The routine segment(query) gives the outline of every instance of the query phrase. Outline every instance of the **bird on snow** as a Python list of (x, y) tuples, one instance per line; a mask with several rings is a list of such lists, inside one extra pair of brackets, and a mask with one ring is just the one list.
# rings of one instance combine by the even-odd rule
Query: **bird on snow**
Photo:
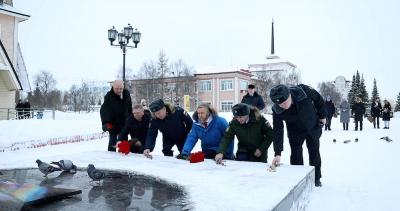
[(346, 143), (346, 144), (352, 141), (350, 140), (346, 140), (342, 142), (345, 143)]
[(75, 174), (77, 170), (77, 169), (76, 165), (73, 164), (71, 160), (61, 160), (57, 162), (52, 162), (50, 163), (58, 166), (58, 167), (64, 171)]
[(105, 177), (105, 173), (102, 171), (96, 169), (93, 164), (89, 164), (87, 170), (88, 176), (94, 181), (99, 181)]
[(380, 138), (381, 139), (382, 139), (388, 142), (390, 142), (394, 141), (387, 136), (384, 137)]
[(47, 177), (47, 175), (55, 171), (61, 171), (61, 169), (53, 166), (47, 163), (40, 161), (42, 160), (37, 159), (36, 162), (38, 165), (39, 170), (44, 174), (44, 177)]

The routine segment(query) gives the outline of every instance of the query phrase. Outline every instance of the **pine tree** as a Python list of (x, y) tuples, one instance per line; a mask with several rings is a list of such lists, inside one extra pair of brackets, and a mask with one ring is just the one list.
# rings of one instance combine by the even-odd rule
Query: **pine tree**
[(367, 95), (369, 95), (366, 89), (366, 88), (363, 75), (361, 77), (359, 88), (360, 95), (363, 103), (366, 104), (368, 104), (369, 100), (369, 96)]
[(397, 112), (395, 111), (400, 111), (400, 91), (399, 94), (398, 94), (396, 103), (395, 110), (393, 111)]
[(354, 96), (361, 96), (362, 92), (361, 94), (360, 86), (361, 82), (359, 71), (357, 69), (355, 80), (355, 88), (354, 93), (353, 91)]
[(356, 79), (354, 78), (356, 78), (354, 74), (353, 73), (352, 82), (351, 88), (348, 94), (348, 101), (352, 107), (353, 103), (354, 105), (355, 87), (355, 83)]
[(374, 77), (373, 85), (373, 89), (371, 95), (371, 103), (375, 101), (375, 99), (379, 98), (379, 95), (376, 83), (376, 79)]

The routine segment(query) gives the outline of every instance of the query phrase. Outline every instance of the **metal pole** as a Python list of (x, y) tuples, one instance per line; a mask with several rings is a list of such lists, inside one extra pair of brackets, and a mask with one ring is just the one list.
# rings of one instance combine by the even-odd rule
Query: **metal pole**
[(125, 85), (125, 62), (126, 48), (125, 46), (122, 47), (123, 53), (123, 77), (124, 87)]

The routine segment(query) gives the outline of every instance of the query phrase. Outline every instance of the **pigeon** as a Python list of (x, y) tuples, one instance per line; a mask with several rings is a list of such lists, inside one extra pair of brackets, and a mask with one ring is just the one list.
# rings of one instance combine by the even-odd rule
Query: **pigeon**
[(71, 173), (75, 174), (77, 170), (77, 169), (76, 165), (73, 164), (71, 160), (61, 160), (57, 162), (51, 162), (51, 164), (57, 165), (61, 170)]
[(352, 141), (350, 140), (346, 140), (344, 141), (342, 142), (346, 144)]
[(360, 140), (357, 138), (356, 137), (355, 142), (358, 142)]
[(333, 139), (333, 142), (336, 143), (336, 139)]
[(55, 171), (61, 171), (61, 169), (53, 166), (47, 163), (40, 161), (42, 160), (37, 159), (36, 162), (38, 165), (39, 170), (44, 174), (44, 177), (47, 177), (47, 175)]
[(387, 136), (384, 137), (380, 138), (381, 139), (382, 139), (388, 142), (390, 142), (394, 141)]
[(89, 164), (87, 170), (87, 172), (90, 178), (94, 181), (99, 181), (105, 177), (105, 173), (102, 171), (96, 169), (93, 164)]

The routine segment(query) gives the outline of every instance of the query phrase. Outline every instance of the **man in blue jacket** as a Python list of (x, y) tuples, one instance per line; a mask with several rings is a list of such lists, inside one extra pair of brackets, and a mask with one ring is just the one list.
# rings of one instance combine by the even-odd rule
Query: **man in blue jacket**
[(154, 101), (149, 105), (150, 110), (155, 118), (151, 119), (145, 143), (145, 149), (143, 153), (146, 157), (151, 158), (150, 152), (154, 149), (158, 132), (159, 130), (163, 136), (163, 149), (162, 151), (165, 156), (173, 156), (173, 151), (171, 150), (174, 145), (176, 145), (180, 154), (188, 134), (192, 127), (193, 121), (189, 115), (185, 110), (178, 106), (174, 106), (167, 103), (164, 103), (162, 99)]
[(327, 114), (323, 98), (321, 96), (317, 91), (310, 87), (302, 84), (290, 88), (285, 85), (280, 84), (272, 88), (270, 92), (270, 97), (274, 104), (272, 108), (273, 112), (273, 138), (275, 157), (272, 163), (274, 165), (278, 165), (280, 161), (281, 153), (283, 150), (283, 144), (284, 126), (283, 121), (285, 121), (287, 129), (287, 134), (291, 150), (290, 163), (292, 165), (304, 165), (303, 161), (302, 146), (305, 140), (308, 150), (310, 165), (315, 167), (315, 186), (320, 187), (321, 185), (320, 179), (321, 177), (321, 160), (319, 148), (320, 144), (319, 139), (322, 133), (322, 128), (326, 123), (326, 118)]
[[(176, 157), (179, 159), (188, 159), (189, 155), (199, 139), (201, 140), (201, 145), (202, 151), (207, 159), (213, 159), (217, 153), (218, 147), (227, 127), (228, 127), (228, 122), (222, 117), (218, 116), (217, 112), (208, 104), (202, 104), (197, 107), (196, 111), (192, 115), (194, 122), (192, 129), (188, 136), (186, 140), (181, 154)], [(227, 159), (233, 159), (233, 141), (229, 146), (224, 156)]]

